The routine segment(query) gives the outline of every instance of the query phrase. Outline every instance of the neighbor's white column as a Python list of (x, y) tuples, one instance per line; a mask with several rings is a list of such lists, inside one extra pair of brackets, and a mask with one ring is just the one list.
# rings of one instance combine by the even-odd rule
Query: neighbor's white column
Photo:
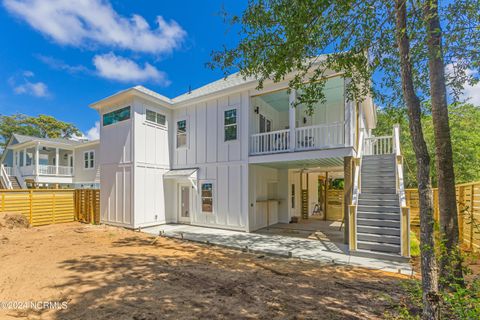
[(26, 157), (27, 149), (26, 147), (23, 151), (23, 166), (26, 166)]
[(290, 107), (289, 108), (289, 120), (290, 140), (290, 151), (294, 151), (295, 150), (296, 140), (295, 134), (296, 116), (296, 109), (294, 105), (296, 98), (296, 91), (292, 89), (289, 98), (289, 103)]
[(35, 146), (35, 175), (37, 175), (38, 177), (39, 171), (39, 145), (38, 142)]
[(56, 167), (55, 170), (57, 176), (59, 172), (59, 149), (58, 147), (54, 150), (56, 150), (55, 161), (55, 165)]

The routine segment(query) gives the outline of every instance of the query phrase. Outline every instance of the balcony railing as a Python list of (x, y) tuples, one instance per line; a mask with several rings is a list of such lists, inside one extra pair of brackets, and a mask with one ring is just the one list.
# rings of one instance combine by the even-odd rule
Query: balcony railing
[[(311, 150), (334, 147), (344, 145), (345, 141), (344, 134), (345, 127), (343, 122), (334, 123), (295, 128), (295, 138), (291, 138), (291, 131), (288, 129), (255, 134), (251, 135), (250, 140), (250, 154), (255, 155), (277, 153), (292, 151), (300, 151)], [(294, 144), (292, 149), (292, 143)]]
[(394, 152), (393, 143), (393, 136), (380, 136), (378, 137), (373, 137), (365, 138), (364, 143), (365, 143), (364, 148), (364, 155), (378, 155), (391, 154)]
[(290, 130), (282, 130), (262, 133), (256, 134), (251, 135), (250, 154), (259, 154), (272, 153), (285, 152), (290, 149)]

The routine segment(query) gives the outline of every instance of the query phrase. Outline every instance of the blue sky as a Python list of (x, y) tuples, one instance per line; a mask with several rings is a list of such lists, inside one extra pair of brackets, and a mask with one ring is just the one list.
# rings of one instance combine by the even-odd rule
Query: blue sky
[(236, 35), (223, 21), (219, 13), (223, 8), (232, 13), (241, 13), (247, 1), (224, 0), (196, 1), (156, 1), (128, 0), (120, 1), (92, 0), (72, 1), (12, 0), (0, 0), (0, 39), (3, 44), (0, 48), (0, 114), (24, 113), (29, 115), (48, 114), (74, 124), (85, 133), (95, 137), (95, 123), (98, 119), (96, 112), (88, 107), (89, 104), (128, 87), (140, 84), (169, 97), (174, 97), (187, 91), (189, 87), (195, 88), (222, 77), (221, 72), (208, 70), (204, 64), (209, 61), (211, 51), (236, 42)]

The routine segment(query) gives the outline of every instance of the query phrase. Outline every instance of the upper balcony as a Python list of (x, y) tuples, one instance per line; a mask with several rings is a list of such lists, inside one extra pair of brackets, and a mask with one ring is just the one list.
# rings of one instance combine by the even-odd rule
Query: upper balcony
[(352, 145), (351, 135), (353, 130), (351, 129), (353, 121), (351, 115), (352, 108), (345, 103), (344, 82), (343, 78), (333, 78), (327, 81), (325, 88), (325, 103), (319, 102), (314, 105), (314, 112), (309, 114), (305, 105), (293, 106), (297, 94), (293, 91), (289, 94), (286, 89), (255, 96), (251, 98), (249, 155), (262, 155), (289, 152), (317, 150), (344, 147)]

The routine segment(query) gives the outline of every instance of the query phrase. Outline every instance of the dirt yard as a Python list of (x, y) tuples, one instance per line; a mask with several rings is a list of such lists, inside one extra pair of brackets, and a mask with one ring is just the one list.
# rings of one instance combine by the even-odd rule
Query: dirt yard
[(380, 272), (287, 259), (277, 259), (214, 247), (152, 236), (119, 228), (72, 223), (25, 229), (0, 227), (0, 302), (17, 301), (26, 302), (67, 302), (67, 307), (54, 309), (30, 308), (19, 310), (0, 309), (0, 319), (227, 319), (383, 319), (385, 311), (390, 310), (401, 297), (399, 285), (400, 276)]

